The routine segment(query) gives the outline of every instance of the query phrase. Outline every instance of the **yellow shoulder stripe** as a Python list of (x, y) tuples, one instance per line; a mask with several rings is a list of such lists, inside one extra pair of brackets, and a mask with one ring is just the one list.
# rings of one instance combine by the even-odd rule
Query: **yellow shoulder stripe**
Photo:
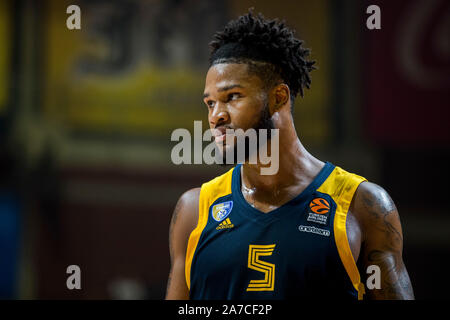
[(350, 248), (346, 230), (346, 220), (348, 211), (355, 192), (360, 183), (361, 183), (367, 180), (360, 176), (348, 172), (336, 166), (335, 168), (327, 179), (317, 190), (322, 193), (329, 194), (333, 199), (337, 206), (334, 221), (334, 230), (335, 240), (339, 255), (346, 271), (354, 287), (358, 292), (358, 299), (362, 299), (364, 293), (364, 286), (361, 282), (361, 278)]
[(187, 246), (185, 268), (185, 276), (188, 289), (190, 289), (190, 276), (193, 257), (201, 235), (207, 223), (209, 214), (209, 208), (213, 202), (219, 198), (232, 193), (231, 189), (232, 175), (234, 167), (224, 174), (202, 185), (199, 198), (199, 208), (197, 225), (190, 235)]

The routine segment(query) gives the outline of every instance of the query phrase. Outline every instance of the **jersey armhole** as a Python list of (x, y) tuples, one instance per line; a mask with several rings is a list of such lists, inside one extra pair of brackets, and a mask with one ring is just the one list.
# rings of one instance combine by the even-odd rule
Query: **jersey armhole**
[(336, 211), (334, 219), (334, 229), (335, 241), (340, 258), (349, 277), (354, 287), (358, 293), (358, 300), (362, 300), (365, 291), (363, 283), (361, 283), (361, 277), (354, 258), (352, 254), (347, 234), (346, 224), (347, 214), (354, 195), (359, 185), (367, 179), (353, 174), (347, 178), (340, 193), (338, 198)]
[(234, 167), (224, 174), (202, 185), (201, 188), (199, 198), (199, 205), (198, 220), (196, 228), (190, 234), (187, 246), (185, 265), (185, 276), (188, 289), (190, 290), (191, 280), (191, 269), (194, 257), (201, 235), (207, 224), (208, 220), (210, 206), (218, 198), (231, 193), (232, 174)]
[(189, 290), (190, 288), (190, 274), (194, 253), (196, 249), (201, 234), (206, 225), (208, 219), (208, 214), (204, 207), (205, 207), (205, 190), (204, 183), (201, 187), (199, 198), (199, 208), (197, 225), (194, 230), (190, 234), (187, 246), (186, 255), (185, 269), (185, 273), (186, 283)]

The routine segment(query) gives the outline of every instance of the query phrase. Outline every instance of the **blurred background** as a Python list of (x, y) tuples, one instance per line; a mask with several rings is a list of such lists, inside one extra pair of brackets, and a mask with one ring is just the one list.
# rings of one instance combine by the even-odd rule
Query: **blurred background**
[[(169, 140), (174, 128), (193, 130), (193, 120), (202, 120), (206, 129), (207, 112), (201, 100), (208, 63), (208, 43), (215, 31), (253, 6), (267, 17), (285, 19), (310, 49), (319, 69), (313, 72), (312, 89), (296, 101), (295, 120), (300, 139), (312, 155), (364, 176), (387, 189), (399, 209), (404, 233), (404, 258), (417, 299), (449, 298), (450, 268), (449, 162), (450, 130), (449, 94), (450, 84), (450, 2), (445, 0), (351, 1), (320, 0), (316, 1), (184, 0), (72, 1), (56, 0), (0, 0), (0, 299), (163, 299), (169, 270), (168, 229), (175, 203), (181, 194), (227, 170), (216, 165), (172, 165), (169, 152), (176, 143)], [(381, 30), (368, 30), (366, 9), (371, 3), (381, 7)], [(68, 30), (66, 8), (72, 4), (81, 7), (81, 30)], [(81, 290), (67, 290), (68, 265), (78, 265), (81, 269)]]

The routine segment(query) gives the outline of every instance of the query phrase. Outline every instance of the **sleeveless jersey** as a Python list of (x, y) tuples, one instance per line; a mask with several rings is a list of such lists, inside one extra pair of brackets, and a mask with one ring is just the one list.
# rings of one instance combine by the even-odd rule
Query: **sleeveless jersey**
[(282, 299), (305, 298), (362, 299), (364, 287), (360, 280), (360, 275), (351, 252), (346, 231), (346, 216), (355, 191), (364, 178), (346, 171), (328, 162), (304, 191), (296, 197), (280, 207), (268, 213), (264, 213), (253, 207), (245, 200), (241, 191), (241, 164), (226, 173), (202, 185), (199, 200), (199, 216), (197, 225), (190, 235), (187, 247), (185, 269), (185, 275), (191, 299)]

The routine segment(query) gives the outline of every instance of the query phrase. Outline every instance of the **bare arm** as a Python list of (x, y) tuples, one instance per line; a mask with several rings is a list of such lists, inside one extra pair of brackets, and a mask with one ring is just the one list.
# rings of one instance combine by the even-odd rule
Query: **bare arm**
[(185, 274), (185, 261), (187, 245), (190, 234), (196, 226), (198, 218), (198, 205), (200, 190), (200, 188), (195, 188), (184, 193), (179, 199), (174, 211), (171, 221), (169, 232), (169, 245), (171, 261), (171, 267), (167, 284), (166, 299), (169, 300), (178, 300), (189, 299), (189, 291), (186, 283)]
[(379, 266), (381, 273), (380, 289), (375, 288), (371, 289), (366, 288), (366, 298), (375, 300), (388, 299), (403, 299), (405, 300), (414, 299), (414, 295), (409, 276), (402, 258), (403, 242), (402, 230), (399, 215), (394, 203), (386, 191), (377, 185), (369, 182), (364, 182), (359, 187), (352, 205), (352, 209), (362, 229), (361, 258), (361, 275), (365, 276), (367, 268), (371, 265)]

